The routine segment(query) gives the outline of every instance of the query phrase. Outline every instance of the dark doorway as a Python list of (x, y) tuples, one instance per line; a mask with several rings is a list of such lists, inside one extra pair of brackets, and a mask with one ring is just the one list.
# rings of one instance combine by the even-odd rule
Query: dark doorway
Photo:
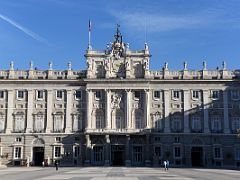
[(33, 147), (33, 165), (36, 166), (42, 166), (42, 162), (44, 161), (44, 147)]
[(201, 147), (192, 147), (191, 155), (192, 165), (194, 167), (202, 167), (203, 165), (203, 148)]
[(124, 154), (125, 146), (123, 145), (112, 145), (111, 148), (111, 155), (112, 165), (115, 166), (123, 166), (124, 164), (124, 160), (125, 160), (124, 156), (125, 152)]

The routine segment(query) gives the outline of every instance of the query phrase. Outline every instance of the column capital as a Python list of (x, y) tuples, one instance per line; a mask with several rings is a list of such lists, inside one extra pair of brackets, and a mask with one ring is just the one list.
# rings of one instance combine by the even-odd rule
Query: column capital
[(93, 89), (86, 89), (84, 90), (88, 93), (93, 91)]
[(109, 93), (113, 90), (109, 89), (105, 89), (103, 90), (107, 93)]
[(150, 93), (150, 89), (144, 89), (144, 92), (148, 93), (149, 91)]
[(130, 89), (125, 89), (126, 94), (127, 93), (130, 93), (134, 90)]

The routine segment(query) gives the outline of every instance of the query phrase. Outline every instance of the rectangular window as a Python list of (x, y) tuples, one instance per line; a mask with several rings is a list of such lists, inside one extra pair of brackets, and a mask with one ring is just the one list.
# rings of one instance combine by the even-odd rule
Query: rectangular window
[(179, 99), (180, 97), (180, 91), (178, 90), (174, 90), (173, 93), (173, 99)]
[(193, 116), (192, 119), (192, 130), (196, 130), (197, 131), (201, 129), (201, 124), (200, 117), (196, 116)]
[(96, 116), (96, 129), (102, 129), (103, 127), (102, 120), (102, 116)]
[(220, 91), (218, 90), (212, 90), (212, 91), (211, 95), (212, 99), (219, 99), (220, 95)]
[(199, 99), (200, 97), (200, 91), (198, 90), (193, 90), (192, 93), (192, 99)]
[(141, 94), (140, 91), (135, 91), (134, 94), (134, 98), (136, 99), (140, 99)]
[(80, 100), (82, 97), (82, 91), (80, 90), (76, 90), (75, 93), (75, 98), (76, 100)]
[(15, 141), (18, 142), (22, 142), (22, 138), (20, 137), (16, 137)]
[(0, 99), (4, 99), (4, 91), (2, 89), (0, 92)]
[(174, 131), (180, 131), (181, 129), (181, 118), (177, 116), (178, 117), (173, 117), (172, 127)]
[(15, 151), (14, 156), (15, 159), (20, 159), (21, 157), (21, 151), (22, 151), (21, 147), (15, 147)]
[(61, 90), (57, 90), (56, 93), (56, 98), (57, 100), (61, 100), (63, 97), (63, 91)]
[(55, 141), (57, 142), (61, 142), (61, 137), (55, 137)]
[(221, 148), (219, 147), (215, 147), (214, 150), (214, 157), (217, 158), (221, 158)]
[(160, 93), (162, 92), (158, 91), (154, 91), (154, 98), (156, 99), (160, 99)]
[(95, 98), (97, 99), (101, 99), (101, 91), (99, 90), (95, 92)]
[(38, 100), (42, 100), (44, 97), (44, 91), (42, 90), (37, 90), (37, 98)]
[(23, 99), (24, 97), (24, 91), (22, 90), (18, 90), (17, 93), (17, 99)]
[(57, 158), (61, 157), (61, 147), (59, 146), (55, 146), (54, 149), (54, 157)]
[(174, 149), (174, 153), (175, 157), (181, 157), (181, 151), (180, 147), (175, 147)]

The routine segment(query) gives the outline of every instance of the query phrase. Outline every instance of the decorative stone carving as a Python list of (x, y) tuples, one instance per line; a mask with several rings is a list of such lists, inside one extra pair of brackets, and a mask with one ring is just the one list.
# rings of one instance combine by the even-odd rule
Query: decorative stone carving
[(111, 104), (112, 108), (119, 109), (120, 109), (120, 105), (122, 97), (122, 95), (118, 93), (114, 94), (113, 94), (111, 98)]

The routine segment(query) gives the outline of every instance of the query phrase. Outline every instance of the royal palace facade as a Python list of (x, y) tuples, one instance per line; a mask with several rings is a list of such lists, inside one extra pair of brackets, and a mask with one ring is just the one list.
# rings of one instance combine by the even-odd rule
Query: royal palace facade
[(134, 51), (129, 48), (129, 44), (123, 42), (118, 28), (113, 43), (108, 44), (106, 50), (101, 51), (93, 50), (89, 44), (86, 54), (87, 70), (73, 71), (70, 62), (67, 70), (54, 70), (51, 62), (47, 71), (34, 69), (31, 62), (29, 70), (15, 70), (12, 61), (9, 70), (0, 70), (0, 164), (9, 166), (14, 165), (42, 165), (43, 160), (50, 165), (57, 160), (64, 166), (115, 165), (138, 166), (160, 166), (163, 161), (168, 159), (173, 166), (190, 167), (194, 166), (209, 167), (228, 167), (235, 168), (240, 166), (240, 140), (235, 133), (240, 127), (240, 70), (227, 70), (225, 62), (220, 69), (208, 70), (204, 61), (202, 70), (189, 70), (185, 62), (182, 70), (176, 71), (170, 70), (166, 62), (162, 70), (149, 70), (150, 53), (146, 43), (143, 50)]

